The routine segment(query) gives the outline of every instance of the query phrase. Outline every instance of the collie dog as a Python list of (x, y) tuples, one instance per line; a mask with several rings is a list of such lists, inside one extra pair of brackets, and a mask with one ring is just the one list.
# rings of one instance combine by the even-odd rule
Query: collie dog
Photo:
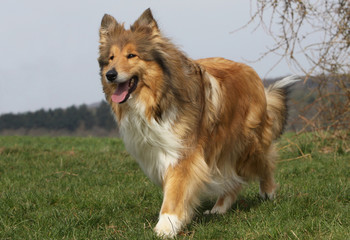
[(247, 65), (221, 58), (210, 58), (194, 60), (188, 57), (163, 35), (152, 15), (151, 10), (147, 9), (127, 30), (111, 16), (106, 14), (102, 20), (99, 32), (100, 37), (99, 58), (101, 80), (105, 96), (113, 111), (127, 150), (136, 160), (147, 176), (156, 184), (162, 187), (164, 195), (158, 222), (154, 230), (161, 237), (173, 237), (190, 221), (202, 197), (218, 197), (214, 207), (206, 212), (212, 214), (221, 214), (230, 209), (244, 183), (256, 179), (260, 181), (260, 194), (263, 198), (274, 199), (276, 187), (274, 177), (275, 161), (277, 154), (272, 141), (279, 137), (286, 122), (287, 108), (286, 101), (288, 87), (299, 80), (295, 77), (287, 77), (265, 89), (261, 80), (255, 71)]

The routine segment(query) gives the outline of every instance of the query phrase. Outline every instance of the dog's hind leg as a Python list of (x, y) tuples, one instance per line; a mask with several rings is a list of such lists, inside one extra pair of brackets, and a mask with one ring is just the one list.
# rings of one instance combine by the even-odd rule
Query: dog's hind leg
[(266, 199), (273, 200), (275, 197), (275, 193), (277, 186), (275, 182), (274, 176), (275, 162), (276, 157), (277, 159), (277, 154), (275, 150), (273, 145), (272, 144), (269, 148), (269, 149), (265, 155), (264, 164), (264, 170), (260, 172), (259, 176), (260, 180), (260, 189), (259, 193), (262, 199)]
[(270, 176), (266, 179), (260, 180), (260, 187), (259, 194), (261, 198), (265, 200), (267, 199), (271, 200), (275, 199), (275, 191), (277, 187), (277, 185), (274, 180), (274, 178)]
[(223, 214), (227, 212), (231, 207), (233, 203), (235, 203), (236, 200), (239, 193), (241, 189), (242, 188), (240, 183), (237, 183), (236, 185), (230, 192), (226, 193), (218, 198), (214, 207), (210, 210), (205, 211), (204, 214)]

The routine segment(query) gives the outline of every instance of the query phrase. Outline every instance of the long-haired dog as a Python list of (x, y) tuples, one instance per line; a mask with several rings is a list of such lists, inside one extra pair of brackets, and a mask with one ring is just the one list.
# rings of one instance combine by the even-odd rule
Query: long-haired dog
[(235, 201), (243, 183), (256, 179), (260, 181), (260, 194), (263, 198), (274, 199), (276, 187), (274, 176), (275, 161), (277, 154), (272, 141), (279, 137), (285, 125), (287, 112), (286, 101), (288, 87), (298, 80), (294, 77), (287, 77), (265, 89), (257, 73), (247, 65), (220, 58), (212, 58), (193, 60), (188, 57), (165, 37), (164, 38), (149, 8), (127, 30), (111, 16), (106, 14), (102, 20), (100, 30), (99, 62), (101, 78), (104, 93), (114, 113), (127, 150), (137, 161), (147, 176), (155, 183), (162, 187), (164, 194), (158, 223), (155, 228), (157, 235), (165, 237), (173, 237), (190, 221), (203, 196), (217, 196), (216, 205), (208, 213), (225, 213)]

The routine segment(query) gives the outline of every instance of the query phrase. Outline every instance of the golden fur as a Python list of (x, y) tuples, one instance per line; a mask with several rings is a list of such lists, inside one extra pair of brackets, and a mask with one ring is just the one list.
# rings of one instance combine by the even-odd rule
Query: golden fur
[[(273, 175), (277, 153), (272, 142), (281, 134), (286, 118), (286, 88), (297, 80), (289, 77), (265, 90), (256, 72), (247, 65), (220, 58), (211, 58), (196, 60), (190, 59), (166, 38), (161, 33), (151, 12), (148, 8), (133, 25), (127, 30), (111, 16), (104, 15), (100, 30), (100, 54), (99, 61), (101, 72), (101, 80), (106, 98), (110, 104), (120, 128), (128, 151), (133, 155), (147, 175), (156, 183), (162, 186), (164, 193), (164, 198), (160, 213), (160, 218), (155, 230), (159, 236), (171, 237), (178, 233), (181, 228), (190, 221), (201, 197), (206, 195), (219, 197), (216, 204), (208, 213), (225, 213), (235, 200), (243, 182), (256, 179), (260, 180), (260, 195), (265, 198), (273, 198), (276, 187)], [(128, 80), (130, 97), (118, 98), (125, 103), (115, 103), (112, 96)], [(116, 81), (107, 81), (106, 76), (107, 72), (114, 69), (117, 73)], [(131, 92), (132, 79), (138, 79), (137, 88)]]

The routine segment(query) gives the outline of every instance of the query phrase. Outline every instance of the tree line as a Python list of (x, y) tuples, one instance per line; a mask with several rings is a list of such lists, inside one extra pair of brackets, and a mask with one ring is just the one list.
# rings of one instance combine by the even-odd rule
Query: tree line
[(46, 110), (42, 109), (34, 112), (29, 112), (17, 114), (10, 113), (1, 115), (0, 118), (0, 131), (9, 129), (13, 130), (20, 129), (33, 129), (37, 128), (51, 130), (66, 130), (73, 132), (78, 129), (89, 130), (95, 127), (97, 127), (108, 130), (112, 130), (116, 129), (116, 124), (111, 113), (109, 105), (103, 100), (98, 107), (90, 108), (86, 105), (72, 106), (65, 109), (59, 108)]

